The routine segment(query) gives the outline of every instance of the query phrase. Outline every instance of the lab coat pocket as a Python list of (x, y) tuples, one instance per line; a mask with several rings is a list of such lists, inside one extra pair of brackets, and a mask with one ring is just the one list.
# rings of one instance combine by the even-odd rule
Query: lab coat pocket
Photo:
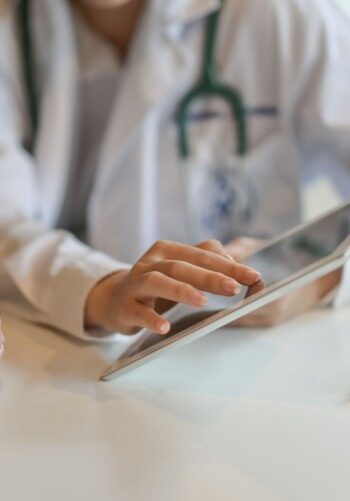
[(282, 132), (278, 132), (242, 157), (235, 155), (222, 156), (206, 152), (194, 161), (186, 161), (184, 177), (187, 181), (184, 188), (187, 193), (189, 219), (198, 239), (215, 238), (225, 242), (242, 235), (264, 237), (271, 236), (294, 224), (299, 219), (299, 199), (297, 161), (291, 142)]

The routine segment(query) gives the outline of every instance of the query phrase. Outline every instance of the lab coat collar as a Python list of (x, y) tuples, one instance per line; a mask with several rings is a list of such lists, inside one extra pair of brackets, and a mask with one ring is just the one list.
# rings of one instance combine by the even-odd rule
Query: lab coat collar
[[(164, 21), (171, 24), (175, 23), (184, 24), (190, 23), (205, 17), (216, 10), (220, 7), (220, 0), (174, 0), (170, 2), (166, 2), (164, 13)], [(160, 0), (164, 8), (164, 0)]]
[[(220, 0), (151, 0), (129, 57), (128, 70), (122, 77), (99, 160), (99, 169), (89, 207), (89, 218), (92, 228), (99, 228), (104, 218), (104, 208), (110, 196), (111, 180), (118, 176), (119, 169), (131, 151), (141, 128), (147, 128), (147, 139), (157, 128), (158, 120), (162, 120), (165, 114), (170, 119), (180, 99), (195, 81), (198, 73), (198, 49), (200, 42), (200, 33), (196, 33), (195, 40), (184, 36), (184, 29), (191, 24), (202, 21), (212, 12), (220, 7)], [(153, 158), (149, 169), (145, 167), (143, 158), (139, 163), (139, 168), (143, 171), (149, 172), (156, 163)], [(99, 240), (92, 229), (91, 237), (93, 242)], [(114, 191), (112, 198), (117, 197)]]
[[(109, 129), (103, 150), (101, 165), (107, 157), (115, 158), (116, 143), (121, 150), (130, 140), (135, 130), (140, 126), (150, 110), (168, 99), (166, 107), (171, 109), (173, 104), (177, 103), (186, 90), (193, 83), (198, 63), (196, 49), (183, 38), (183, 29), (188, 25), (206, 18), (209, 14), (220, 7), (220, 0), (174, 0), (167, 2), (163, 0), (151, 0), (129, 58), (127, 75), (122, 79), (112, 115)], [(99, 175), (108, 180), (108, 175)]]

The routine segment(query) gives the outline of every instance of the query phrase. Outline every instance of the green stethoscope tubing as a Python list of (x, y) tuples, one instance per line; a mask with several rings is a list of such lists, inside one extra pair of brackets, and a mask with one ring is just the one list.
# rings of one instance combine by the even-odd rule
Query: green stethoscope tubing
[(25, 146), (31, 152), (34, 147), (34, 143), (38, 127), (39, 118), (38, 99), (35, 79), (34, 62), (34, 54), (33, 39), (30, 27), (30, 0), (21, 0), (18, 7), (18, 28), (21, 53), (23, 75), (25, 86), (26, 99), (28, 108), (28, 113), (30, 120), (31, 131), (30, 138)]
[[(223, 6), (223, 0), (220, 0), (220, 5), (217, 11), (209, 15), (206, 21), (206, 30), (204, 44), (204, 56), (201, 74), (198, 82), (183, 98), (179, 104), (177, 115), (179, 131), (179, 150), (181, 158), (186, 159), (190, 154), (188, 131), (188, 116), (191, 105), (201, 97), (220, 97), (229, 104), (236, 125), (237, 143), (237, 154), (243, 156), (246, 152), (248, 147), (246, 117), (243, 99), (238, 91), (222, 82), (215, 63), (215, 55), (220, 16)], [(33, 151), (39, 120), (39, 112), (37, 90), (35, 79), (35, 62), (33, 40), (30, 24), (30, 14), (31, 0), (20, 0), (18, 8), (18, 24), (24, 82), (31, 128), (31, 135), (26, 146), (29, 151)]]
[(223, 0), (220, 0), (220, 8), (209, 16), (206, 22), (206, 30), (204, 44), (204, 55), (202, 71), (198, 82), (184, 97), (180, 103), (178, 108), (177, 119), (179, 127), (179, 149), (181, 157), (184, 159), (190, 156), (190, 151), (187, 125), (189, 112), (191, 105), (200, 98), (205, 97), (220, 97), (229, 104), (233, 118), (236, 124), (237, 144), (237, 154), (243, 156), (246, 152), (248, 148), (247, 128), (244, 102), (239, 92), (232, 87), (227, 85), (222, 82), (215, 63), (215, 53), (220, 17), (223, 7)]

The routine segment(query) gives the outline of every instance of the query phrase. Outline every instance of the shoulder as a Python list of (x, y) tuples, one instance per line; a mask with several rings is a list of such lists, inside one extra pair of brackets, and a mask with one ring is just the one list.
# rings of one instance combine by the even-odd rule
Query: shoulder
[(229, 16), (234, 12), (245, 15), (257, 15), (265, 17), (281, 17), (291, 19), (297, 19), (306, 18), (311, 20), (310, 14), (314, 14), (319, 19), (329, 14), (338, 15), (349, 10), (341, 7), (345, 2), (342, 0), (233, 0), (226, 0), (224, 9)]
[[(250, 59), (256, 64), (256, 57), (260, 61), (280, 61), (292, 71), (320, 58), (326, 57), (326, 53), (334, 53), (338, 54), (345, 49), (350, 51), (350, 18), (344, 14), (337, 5), (338, 0), (226, 0), (224, 14), (222, 22), (223, 31), (222, 36), (225, 57), (230, 58), (236, 53), (233, 48), (238, 45), (240, 53), (244, 55), (244, 61), (247, 65)], [(330, 46), (333, 50), (327, 50)]]
[(239, 23), (241, 29), (246, 26), (255, 32), (257, 36), (269, 34), (267, 30), (272, 30), (280, 36), (300, 36), (302, 33), (305, 37), (312, 36), (317, 31), (327, 33), (334, 31), (349, 31), (350, 18), (345, 13), (345, 9), (342, 9), (338, 6), (343, 4), (341, 0), (236, 0), (234, 1), (226, 0), (225, 7), (225, 13), (226, 23)]
[(222, 18), (222, 32), (220, 36), (220, 62), (225, 71), (226, 79), (244, 89), (251, 102), (268, 102), (278, 100), (281, 107), (286, 110), (287, 115), (293, 111), (311, 81), (314, 87), (328, 83), (336, 72), (341, 76), (337, 79), (340, 85), (344, 85), (347, 65), (346, 54), (350, 52), (350, 38), (349, 19), (337, 6), (338, 0), (226, 0), (224, 14)]

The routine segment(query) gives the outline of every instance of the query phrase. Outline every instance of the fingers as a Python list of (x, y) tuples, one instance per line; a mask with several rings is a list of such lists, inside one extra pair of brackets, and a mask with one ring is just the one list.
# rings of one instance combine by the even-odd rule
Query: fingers
[(232, 326), (236, 328), (267, 328), (274, 327), (278, 322), (272, 318), (264, 315), (252, 314), (235, 321)]
[(234, 327), (255, 328), (271, 328), (291, 318), (295, 314), (293, 306), (293, 295), (290, 295), (275, 301), (240, 319), (234, 323)]
[(212, 240), (208, 240), (195, 245), (195, 247), (201, 249), (215, 253), (220, 255), (231, 261), (233, 260), (233, 258), (227, 251), (220, 241), (213, 239)]
[(159, 298), (165, 299), (176, 303), (180, 303), (194, 307), (202, 307), (207, 303), (207, 299), (205, 295), (189, 284), (176, 280), (158, 271), (152, 271), (143, 275), (139, 282), (136, 290), (137, 296), (140, 301), (146, 301), (150, 299)]
[(164, 260), (154, 265), (154, 269), (178, 281), (189, 284), (199, 290), (226, 296), (231, 296), (238, 293), (241, 287), (237, 281), (223, 274), (206, 270), (197, 266), (181, 261)]
[(234, 327), (273, 327), (291, 319), (303, 313), (318, 304), (320, 300), (320, 287), (324, 278), (301, 288), (300, 288), (273, 302), (267, 305), (253, 313), (241, 319), (234, 323)]
[(183, 261), (208, 270), (221, 273), (231, 278), (235, 279), (242, 284), (247, 285), (251, 285), (260, 279), (260, 274), (256, 271), (246, 266), (231, 262), (228, 258), (210, 251), (177, 243), (161, 241), (155, 244), (144, 257), (145, 262), (146, 261), (155, 263), (163, 259), (168, 260), (172, 260)]
[(246, 297), (251, 297), (261, 292), (267, 288), (267, 286), (263, 279), (258, 280), (256, 283), (249, 287), (247, 292)]
[(164, 335), (168, 333), (171, 327), (169, 322), (161, 316), (155, 312), (152, 308), (145, 305), (139, 302), (135, 302), (131, 312), (128, 314), (127, 319), (128, 324), (130, 325), (148, 329), (153, 332)]
[(234, 262), (220, 242), (214, 240), (210, 240), (194, 246), (165, 241), (156, 242), (152, 247), (130, 271), (119, 286), (124, 299), (116, 296), (120, 307), (118, 309), (120, 318), (118, 323), (127, 327), (126, 332), (135, 332), (135, 327), (146, 328), (160, 334), (166, 334), (170, 329), (170, 323), (157, 313), (156, 306), (160, 299), (168, 304), (179, 303), (194, 307), (203, 307), (208, 300), (203, 291), (226, 296), (232, 296), (240, 290), (240, 284), (251, 286), (260, 279), (260, 274), (256, 271)]

